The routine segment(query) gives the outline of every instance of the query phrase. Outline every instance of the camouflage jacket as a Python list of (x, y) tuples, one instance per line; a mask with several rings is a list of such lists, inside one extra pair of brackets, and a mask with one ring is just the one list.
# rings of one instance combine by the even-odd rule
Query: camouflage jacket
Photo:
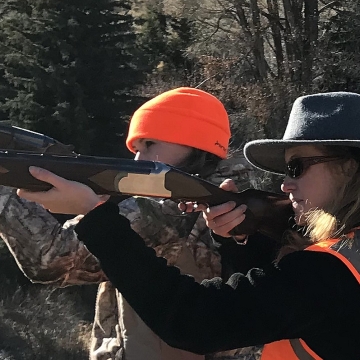
[[(90, 353), (90, 358), (94, 360), (113, 359), (125, 359), (124, 352), (128, 360), (142, 358), (141, 346), (147, 359), (204, 359), (202, 357), (170, 348), (153, 334), (130, 307), (118, 292), (107, 280), (96, 259), (77, 238), (73, 229), (81, 217), (76, 217), (62, 225), (44, 209), (36, 204), (17, 197), (14, 189), (0, 186), (0, 233), (24, 274), (33, 282), (50, 283), (60, 287), (94, 283), (100, 283), (97, 298)], [(203, 218), (196, 213), (183, 215), (178, 210), (176, 204), (168, 200), (163, 201), (140, 197), (131, 197), (119, 203), (119, 212), (129, 219), (134, 230), (142, 236), (147, 245), (153, 247), (159, 256), (165, 257), (169, 264), (179, 267), (182, 272), (193, 276), (198, 281), (220, 275), (221, 268), (219, 256), (214, 248)], [(240, 190), (255, 184), (255, 172), (247, 163), (240, 152), (229, 159), (221, 161), (216, 171), (208, 180), (218, 184), (226, 178), (235, 179)], [(223, 353), (208, 355), (206, 359), (260, 359), (261, 347), (251, 347)], [(150, 356), (150, 349), (154, 355)]]

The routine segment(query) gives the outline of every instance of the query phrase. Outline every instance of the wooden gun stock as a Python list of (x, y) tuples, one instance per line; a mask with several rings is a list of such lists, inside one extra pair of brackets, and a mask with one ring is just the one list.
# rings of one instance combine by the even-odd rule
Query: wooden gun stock
[(51, 185), (38, 180), (32, 177), (28, 170), (30, 165), (41, 167), (69, 180), (80, 182), (90, 187), (98, 194), (108, 194), (113, 196), (126, 195), (134, 195), (164, 198), (168, 198), (176, 202), (185, 201), (191, 201), (212, 206), (221, 204), (228, 201), (235, 201), (237, 205), (247, 204), (246, 219), (237, 227), (233, 229), (232, 234), (252, 234), (258, 231), (276, 240), (280, 240), (284, 231), (288, 228), (292, 213), (291, 203), (285, 195), (252, 189), (248, 189), (239, 193), (228, 192), (207, 181), (181, 171), (168, 165), (159, 162), (75, 155), (77, 156), (69, 156), (46, 154), (22, 153), (11, 151), (0, 151), (0, 185), (23, 188), (33, 191), (45, 191), (50, 189)]
[[(194, 201), (211, 206), (218, 205), (230, 201), (235, 201), (237, 205), (247, 204), (246, 216), (245, 220), (239, 225), (231, 231), (231, 235), (244, 234), (253, 234), (257, 231), (276, 240), (280, 241), (285, 230), (289, 228), (293, 215), (291, 203), (287, 196), (284, 194), (273, 193), (255, 189), (247, 189), (238, 193), (228, 192), (204, 180), (197, 179), (197, 185), (194, 176), (189, 177), (181, 176), (179, 172), (169, 172), (166, 181), (175, 187), (171, 197), (185, 201)], [(185, 194), (181, 193), (182, 189), (188, 189), (189, 193)]]

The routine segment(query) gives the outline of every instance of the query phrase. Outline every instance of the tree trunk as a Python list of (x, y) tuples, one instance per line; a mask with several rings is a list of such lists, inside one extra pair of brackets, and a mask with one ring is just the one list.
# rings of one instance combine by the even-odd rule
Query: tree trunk
[(285, 35), (284, 39), (288, 57), (288, 63), (290, 79), (297, 82), (301, 82), (302, 76), (302, 39), (301, 16), (301, 10), (299, 13), (299, 2), (287, 0), (283, 0), (284, 13), (286, 22)]
[(279, 8), (278, 4), (278, 0), (267, 0), (268, 11), (270, 16), (269, 20), (271, 28), (271, 34), (273, 39), (274, 49), (276, 59), (277, 69), (277, 78), (282, 79), (284, 75), (284, 57), (282, 43), (280, 24)]
[(267, 71), (268, 67), (265, 59), (263, 38), (262, 33), (262, 28), (260, 18), (260, 12), (257, 0), (250, 0), (250, 8), (252, 16), (252, 20), (251, 25), (253, 33), (253, 52), (260, 80), (264, 80), (267, 75)]
[(303, 77), (302, 81), (303, 85), (307, 88), (311, 85), (312, 79), (312, 70), (315, 53), (316, 46), (318, 38), (318, 1), (312, 0), (305, 0), (304, 13), (304, 30), (303, 69)]

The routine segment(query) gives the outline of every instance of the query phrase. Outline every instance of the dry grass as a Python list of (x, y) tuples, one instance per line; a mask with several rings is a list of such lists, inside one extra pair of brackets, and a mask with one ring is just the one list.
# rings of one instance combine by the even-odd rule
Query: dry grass
[(47, 360), (51, 359), (56, 360), (77, 360), (88, 359), (88, 343), (90, 338), (91, 324), (93, 317), (95, 294), (96, 290), (91, 288), (75, 287), (64, 289), (55, 289), (45, 285), (32, 284), (21, 274), (12, 258), (3, 249), (0, 256), (0, 360)]

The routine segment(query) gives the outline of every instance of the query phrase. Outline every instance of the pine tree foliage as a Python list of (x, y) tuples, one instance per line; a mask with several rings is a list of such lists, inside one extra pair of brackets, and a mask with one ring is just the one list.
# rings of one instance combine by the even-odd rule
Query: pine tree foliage
[(144, 55), (147, 59), (149, 69), (159, 66), (164, 66), (170, 69), (176, 69), (180, 72), (186, 72), (192, 67), (192, 61), (188, 58), (186, 50), (194, 40), (196, 35), (196, 30), (195, 23), (186, 16), (174, 16), (165, 12), (163, 1), (150, 2), (145, 3), (142, 16), (136, 21), (140, 26), (138, 40), (139, 46)]
[(360, 70), (359, 66), (360, 60), (360, 3), (356, 0), (348, 0), (344, 6), (332, 14), (322, 28), (323, 35), (319, 44), (319, 50), (320, 56), (318, 62), (320, 71), (315, 83), (319, 85), (320, 90), (325, 91), (349, 91), (360, 92)]
[(130, 95), (131, 89), (138, 84), (142, 77), (136, 63), (135, 35), (132, 26), (133, 19), (130, 13), (130, 2), (126, 0), (5, 0), (1, 6), (0, 33), (1, 69), (8, 84), (8, 91), (12, 94), (0, 103), (0, 110), (6, 111), (12, 123), (45, 133), (62, 141), (75, 144), (78, 152), (109, 155), (116, 153), (116, 147), (124, 142), (124, 138), (117, 138), (115, 134), (126, 132), (127, 125), (125, 120), (137, 105)]

